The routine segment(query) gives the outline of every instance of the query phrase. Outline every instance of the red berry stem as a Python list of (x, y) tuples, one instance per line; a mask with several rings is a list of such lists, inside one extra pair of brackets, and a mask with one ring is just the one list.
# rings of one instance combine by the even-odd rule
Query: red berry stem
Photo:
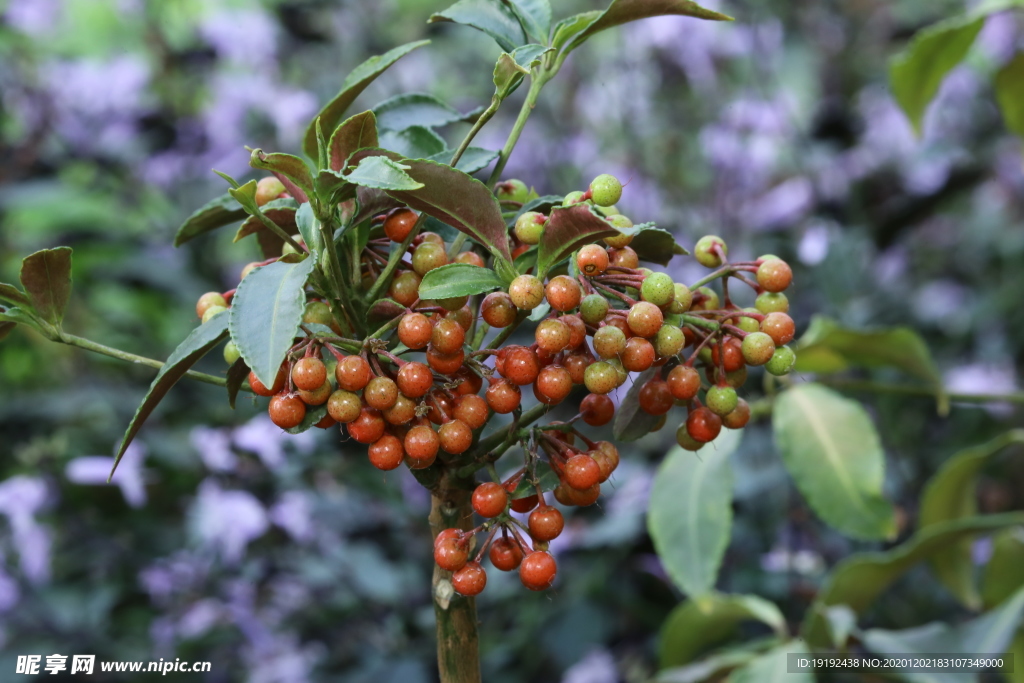
[[(593, 285), (599, 289), (619, 299), (628, 305), (631, 306), (637, 303), (637, 301), (626, 295), (595, 281)], [(611, 309), (608, 313), (612, 313)]]

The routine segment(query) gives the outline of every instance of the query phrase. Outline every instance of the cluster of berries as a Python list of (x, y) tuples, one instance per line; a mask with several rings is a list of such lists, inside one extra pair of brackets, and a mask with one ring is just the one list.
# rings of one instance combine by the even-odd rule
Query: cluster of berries
[[(554, 580), (556, 566), (546, 544), (562, 532), (562, 513), (545, 502), (540, 467), (558, 477), (552, 494), (562, 505), (592, 505), (619, 462), (619, 452), (609, 441), (593, 442), (575, 428), (579, 422), (598, 427), (611, 422), (617, 409), (610, 395), (634, 373), (645, 373), (636, 398), (643, 413), (656, 417), (649, 431), (661, 429), (674, 405), (687, 412), (675, 435), (681, 447), (696, 451), (726, 428), (740, 429), (750, 420), (750, 407), (735, 391), (747, 380), (747, 366), (762, 366), (774, 376), (789, 373), (796, 357), (786, 345), (795, 336), (785, 293), (793, 274), (786, 262), (770, 255), (748, 262), (728, 263), (726, 243), (714, 235), (698, 240), (693, 257), (714, 272), (691, 286), (676, 282), (667, 274), (640, 267), (631, 221), (614, 209), (623, 188), (616, 178), (602, 174), (584, 191), (567, 195), (562, 206), (590, 202), (619, 233), (578, 249), (563, 270), (544, 281), (528, 272), (515, 278), (506, 291), (428, 301), (419, 300), (420, 283), (427, 273), (449, 263), (449, 247), (439, 233), (419, 232), (421, 216), (405, 206), (375, 217), (361, 261), (367, 287), (381, 276), (394, 245), (408, 245), (387, 294), (404, 309), (376, 338), (345, 340), (329, 304), (314, 299), (307, 304), (303, 323), (329, 326), (337, 336), (313, 335), (297, 339), (271, 388), (250, 372), (249, 383), (255, 394), (271, 397), (268, 412), (274, 423), (287, 430), (303, 423), (309, 407), (327, 406), (317, 428), (341, 423), (351, 439), (368, 446), (369, 461), (378, 469), (445, 467), (487, 466), (495, 480), (477, 485), (472, 497), (473, 508), (486, 522), (471, 531), (447, 528), (436, 537), (435, 560), (442, 569), (454, 572), (453, 586), (461, 595), (477, 595), (484, 587), (487, 575), (479, 563), (487, 549), (492, 565), (505, 572), (518, 568), (523, 584), (533, 590), (545, 589)], [(520, 181), (505, 181), (494, 189), (510, 220), (515, 256), (542, 242), (548, 215), (523, 209), (531, 193)], [(519, 429), (523, 388), (529, 386), (541, 407), (563, 403), (579, 384), (587, 390), (572, 421)], [(508, 439), (480, 451), (481, 433), (494, 414), (514, 414)], [(517, 441), (524, 448), (525, 467), (504, 482), (491, 464)], [(545, 303), (549, 311), (537, 322), (532, 345), (504, 344), (516, 327)], [(229, 305), (231, 293), (203, 295), (196, 309), (204, 320)], [(737, 280), (756, 292), (753, 308), (740, 308), (730, 299), (729, 284)], [(486, 257), (467, 249), (452, 261), (487, 268)], [(487, 537), (471, 561), (472, 541), (477, 532)], [(480, 348), (491, 329), (502, 330), (487, 348)], [(233, 363), (238, 351), (229, 344), (224, 357)], [(510, 514), (530, 512), (526, 526)], [(720, 278), (721, 294), (706, 285)], [(393, 332), (400, 346), (386, 340)]]

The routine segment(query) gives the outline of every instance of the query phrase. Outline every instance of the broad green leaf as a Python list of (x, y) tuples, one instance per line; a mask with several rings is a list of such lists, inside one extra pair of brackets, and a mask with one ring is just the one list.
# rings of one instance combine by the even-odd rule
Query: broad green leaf
[(648, 510), (648, 530), (664, 567), (677, 586), (689, 596), (696, 597), (712, 591), (716, 583), (720, 566), (731, 535), (733, 487), (733, 478), (729, 457), (737, 449), (741, 436), (740, 431), (724, 430), (719, 437), (695, 453), (675, 446), (660, 464), (653, 483)]
[(1017, 528), (1004, 531), (996, 535), (993, 539), (992, 554), (984, 570), (981, 580), (981, 596), (984, 607), (990, 609), (1003, 602), (1024, 586), (1024, 530)]
[(813, 605), (806, 613), (801, 633), (811, 647), (828, 647), (830, 642), (829, 629), (822, 612), (829, 606), (845, 604), (858, 614), (862, 613), (894, 582), (913, 567), (931, 557), (950, 544), (976, 535), (1024, 525), (1024, 511), (993, 515), (984, 515), (939, 523), (920, 530), (902, 544), (884, 552), (857, 553), (840, 562), (831, 572), (819, 592)]
[(238, 393), (247, 379), (250, 369), (243, 358), (238, 358), (228, 370), (226, 379), (227, 381), (226, 386), (230, 407), (234, 409)]
[(545, 225), (538, 251), (538, 277), (543, 278), (550, 268), (584, 245), (594, 242), (602, 238), (619, 234), (617, 230), (588, 204), (577, 204), (572, 206), (553, 208)]
[(45, 321), (55, 326), (59, 326), (69, 299), (72, 282), (71, 267), (72, 249), (68, 247), (59, 247), (54, 249), (47, 249), (36, 252), (23, 259), (20, 275), (20, 280), (36, 314)]
[[(661, 368), (650, 368), (639, 375), (631, 386), (615, 412), (613, 423), (613, 435), (616, 440), (623, 441), (634, 441), (650, 433), (660, 418), (640, 409), (639, 400), (639, 393), (642, 388), (654, 375)], [(523, 254), (518, 258), (523, 258), (527, 254)], [(519, 259), (515, 265), (520, 266)]]
[(265, 154), (261, 149), (254, 149), (250, 158), (250, 166), (257, 169), (268, 170), (278, 177), (292, 196), (300, 203), (306, 203), (314, 194), (314, 182), (312, 174), (308, 166), (300, 158), (293, 155), (278, 153)]
[(671, 15), (687, 16), (707, 20), (732, 21), (732, 18), (727, 15), (707, 9), (690, 0), (613, 0), (610, 6), (597, 18), (578, 33), (568, 47), (568, 51), (574, 50), (591, 36), (606, 29), (626, 23), (652, 17)]
[(315, 122), (318, 117), (324, 131), (334, 131), (348, 108), (370, 83), (400, 58), (412, 51), (428, 44), (428, 39), (407, 44), (370, 58), (355, 68), (346, 78), (338, 94), (319, 113), (306, 129), (303, 142), (303, 152), (312, 159), (317, 157), (317, 143)]
[(1010, 62), (1005, 65), (995, 76), (994, 81), (997, 99), (1004, 119), (1009, 130), (1020, 137), (1024, 137), (1024, 51), (1018, 51)]
[(377, 105), (373, 110), (376, 117), (378, 127), (382, 130), (400, 131), (413, 126), (421, 126), (429, 128), (439, 127), (462, 120), (465, 116), (432, 95), (424, 93), (408, 93), (395, 96)]
[(830, 373), (840, 372), (852, 367), (893, 367), (922, 380), (935, 390), (939, 402), (940, 414), (948, 413), (948, 398), (944, 389), (941, 376), (924, 341), (918, 333), (907, 327), (900, 327), (877, 330), (860, 331), (843, 328), (833, 320), (815, 315), (807, 331), (795, 346), (797, 357), (796, 370), (801, 372)]
[(528, 42), (526, 34), (515, 12), (504, 3), (491, 0), (460, 0), (443, 11), (432, 15), (427, 22), (432, 23), (447, 21), (467, 25), (482, 31), (493, 37), (504, 51), (509, 52)]
[(4, 283), (0, 283), (0, 301), (7, 301), (23, 308), (31, 308), (31, 302), (28, 296), (16, 286)]
[(667, 265), (675, 255), (688, 255), (689, 251), (677, 243), (673, 235), (667, 231), (656, 227), (651, 223), (645, 223), (633, 227), (640, 228), (629, 245), (637, 254), (638, 258), (642, 261)]
[[(1006, 447), (1015, 444), (1024, 444), (1024, 430), (1013, 430), (984, 444), (961, 451), (946, 461), (928, 483), (922, 497), (919, 516), (919, 528), (923, 529), (932, 525), (977, 514), (976, 495), (976, 486), (978, 474), (982, 467)], [(950, 545), (936, 553), (930, 560), (934, 572), (941, 582), (961, 601), (971, 609), (978, 609), (982, 604), (974, 578), (974, 566), (969, 539)]]
[(552, 11), (549, 0), (510, 0), (509, 5), (518, 18), (529, 37), (533, 37), (538, 43), (547, 43), (552, 19)]
[(371, 187), (387, 191), (396, 190), (412, 191), (423, 187), (423, 183), (417, 182), (406, 173), (411, 167), (383, 156), (368, 156), (360, 160), (356, 167), (345, 175), (346, 179), (351, 183), (365, 187)]
[(325, 417), (327, 410), (327, 405), (323, 404), (318, 406), (307, 406), (305, 415), (303, 421), (298, 425), (294, 427), (284, 430), (291, 434), (300, 434), (312, 428)]
[(659, 660), (661, 668), (680, 666), (691, 662), (704, 652), (733, 638), (740, 624), (749, 621), (759, 621), (770, 627), (776, 635), (783, 637), (787, 635), (786, 620), (775, 604), (754, 595), (711, 593), (698, 598), (686, 600), (675, 608), (664, 621), (659, 637)]
[(798, 640), (791, 640), (756, 658), (731, 674), (729, 679), (730, 683), (812, 683), (816, 680), (813, 672), (805, 671), (790, 673), (788, 669), (789, 654), (802, 655), (808, 655), (809, 651), (804, 643)]
[(712, 654), (685, 666), (671, 668), (660, 671), (654, 679), (654, 683), (703, 683), (710, 680), (719, 680), (721, 676), (749, 662), (762, 652), (766, 651), (783, 642), (779, 637), (770, 636), (749, 641), (733, 646), (716, 649)]
[(1024, 628), (1021, 628), (1007, 649), (1008, 653), (1013, 655), (1014, 666), (1010, 672), (1009, 662), (1003, 669), (1003, 673), (1009, 683), (1024, 683), (1024, 666), (1020, 666), (1020, 662), (1024, 662)]
[[(1024, 616), (1024, 589), (1020, 589), (1000, 607), (964, 623), (953, 625), (935, 622), (919, 627), (895, 631), (879, 629), (866, 630), (861, 635), (861, 640), (869, 651), (882, 655), (917, 655), (933, 653), (969, 653), (973, 655), (1000, 655), (1005, 654)], [(961, 673), (924, 673), (896, 673), (896, 679), (916, 683), (958, 683), (971, 677)]]
[(356, 187), (347, 181), (340, 171), (336, 171), (328, 167), (318, 171), (314, 184), (318, 198), (324, 205), (334, 205), (354, 199), (356, 193)]
[(229, 194), (225, 194), (212, 200), (197, 210), (184, 222), (175, 235), (174, 246), (179, 246), (199, 235), (246, 218), (246, 212), (238, 202)]
[(495, 290), (502, 287), (502, 282), (493, 270), (469, 264), (457, 263), (451, 263), (430, 271), (425, 274), (419, 286), (419, 293), (421, 300), (434, 300), (478, 294)]
[(329, 143), (329, 164), (331, 169), (335, 171), (342, 171), (345, 161), (356, 151), (362, 148), (379, 146), (376, 119), (373, 111), (365, 111), (350, 117), (338, 126), (331, 136)]
[[(473, 174), (487, 167), (499, 156), (500, 152), (476, 147), (468, 147), (460, 158), (455, 167), (467, 174)], [(424, 158), (447, 165), (455, 151), (446, 149), (445, 151)]]
[(821, 385), (810, 383), (793, 387), (778, 396), (773, 411), (773, 424), (777, 447), (787, 468), (801, 492), (818, 515), (832, 527), (849, 536), (866, 539), (890, 538), (896, 534), (895, 514), (891, 504), (882, 497), (884, 474), (884, 456), (875, 427), (861, 405)]
[(312, 254), (318, 254), (322, 251), (324, 243), (319, 221), (316, 217), (310, 203), (306, 203), (301, 205), (295, 213), (294, 217), (296, 226), (305, 244)]
[(564, 18), (557, 23), (553, 31), (551, 44), (554, 49), (559, 50), (573, 38), (583, 31), (596, 21), (603, 13), (601, 10), (593, 10)]
[(277, 262), (254, 270), (239, 284), (230, 309), (229, 323), (231, 335), (247, 364), (263, 384), (272, 387), (282, 363), (298, 332), (305, 304), (304, 286), (315, 264), (314, 259), (308, 258), (296, 264)]
[[(548, 464), (543, 462), (537, 462), (536, 467), (536, 472), (538, 481), (543, 492), (548, 492), (554, 490), (560, 484), (560, 480), (558, 476)], [(535, 494), (537, 489), (531, 481), (524, 477), (519, 483), (511, 495), (511, 499), (521, 499)]]
[[(384, 130), (381, 134), (379, 143), (382, 148), (387, 149), (409, 158), (431, 158), (441, 154), (447, 147), (445, 140), (432, 130), (422, 126), (413, 126), (401, 131)], [(451, 159), (449, 155), (444, 161)]]
[(186, 338), (169, 356), (151, 384), (146, 395), (131, 421), (116, 454), (114, 464), (111, 471), (111, 478), (124, 453), (146, 420), (173, 385), (177, 383), (199, 359), (228, 337), (228, 313), (222, 312), (193, 330)]

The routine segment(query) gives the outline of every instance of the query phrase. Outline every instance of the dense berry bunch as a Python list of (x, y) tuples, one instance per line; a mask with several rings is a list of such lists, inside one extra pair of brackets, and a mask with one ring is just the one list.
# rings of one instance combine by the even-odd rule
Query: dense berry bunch
[[(607, 226), (602, 240), (583, 245), (542, 281), (528, 264), (504, 289), (481, 295), (421, 301), (421, 284), (429, 272), (453, 262), (486, 268), (491, 256), (447, 242), (437, 232), (421, 231), (425, 217), (404, 206), (373, 217), (359, 263), (366, 288), (388, 274), (387, 294), (393, 306), (390, 322), (362, 340), (342, 337), (343, 311), (310, 294), (301, 330), (270, 388), (250, 372), (249, 385), (256, 394), (270, 397), (269, 416), (281, 429), (340, 425), (349, 438), (366, 446), (370, 463), (384, 471), (404, 464), (419, 472), (435, 466), (491, 472), (492, 480), (476, 485), (471, 505), (483, 521), (472, 530), (446, 529), (435, 538), (435, 561), (452, 574), (452, 587), (463, 595), (477, 595), (485, 586), (484, 554), (499, 571), (518, 570), (524, 586), (538, 591), (552, 584), (557, 566), (546, 545), (561, 533), (564, 519), (546, 495), (567, 506), (591, 506), (619, 463), (619, 451), (610, 441), (591, 441), (579, 427), (609, 425), (617, 409), (610, 395), (640, 373), (629, 399), (637, 402), (648, 432), (661, 429), (674, 407), (683, 409), (676, 437), (683, 449), (698, 450), (724, 428), (741, 429), (750, 418), (750, 407), (736, 392), (747, 380), (748, 367), (762, 366), (772, 375), (788, 374), (796, 357), (786, 345), (795, 337), (785, 293), (793, 274), (784, 260), (771, 256), (730, 264), (726, 243), (716, 235), (700, 238), (693, 251), (697, 261), (715, 272), (689, 286), (640, 265), (640, 255), (629, 246), (641, 230), (613, 207), (623, 190), (616, 178), (602, 174), (584, 191), (566, 195), (560, 207), (530, 201), (537, 196), (518, 180), (499, 183), (494, 190), (509, 221), (513, 257), (524, 255), (543, 241), (551, 212), (577, 204), (588, 204)], [(529, 427), (551, 406), (567, 401), (577, 387), (585, 388), (575, 416), (568, 422)], [(520, 470), (502, 481), (493, 464), (515, 444), (526, 454)], [(204, 294), (196, 306), (204, 321), (229, 306), (233, 292)], [(755, 290), (754, 306), (742, 308), (732, 302), (730, 287), (738, 282)], [(505, 343), (528, 315), (535, 323), (532, 342)], [(512, 414), (512, 423), (483, 434), (493, 416)], [(283, 189), (261, 182), (262, 202), (279, 196)], [(537, 400), (527, 421), (522, 408), (524, 392)], [(229, 343), (224, 358), (236, 363), (240, 352)], [(394, 270), (386, 270), (395, 249), (404, 251)], [(268, 262), (247, 265), (245, 275)], [(720, 291), (707, 286), (720, 279)], [(528, 514), (525, 522), (511, 513)], [(477, 533), (485, 539), (475, 548)]]

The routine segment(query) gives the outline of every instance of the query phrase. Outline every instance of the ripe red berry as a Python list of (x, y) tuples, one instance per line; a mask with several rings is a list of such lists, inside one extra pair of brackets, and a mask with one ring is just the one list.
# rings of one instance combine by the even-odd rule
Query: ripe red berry
[(751, 415), (749, 405), (743, 398), (738, 398), (736, 407), (733, 411), (722, 417), (723, 426), (730, 429), (742, 429), (749, 421)]
[(514, 384), (521, 386), (533, 383), (537, 378), (540, 368), (539, 362), (536, 353), (527, 347), (519, 346), (510, 346), (503, 350), (503, 366), (502, 375), (508, 380)]
[(447, 537), (443, 538), (439, 535), (435, 543), (434, 556), (435, 563), (443, 570), (455, 572), (467, 565), (469, 555), (468, 544), (464, 544), (461, 532), (457, 537)]
[(332, 386), (330, 382), (326, 380), (318, 389), (310, 391), (300, 389), (298, 392), (300, 398), (306, 405), (313, 406), (318, 406), (327, 402), (332, 391)]
[(558, 319), (550, 318), (539, 323), (535, 331), (535, 338), (538, 348), (550, 354), (555, 354), (568, 347), (572, 337), (572, 332), (566, 323)]
[(389, 424), (394, 425), (399, 425), (406, 424), (414, 419), (415, 416), (416, 404), (413, 400), (400, 393), (397, 398), (395, 403), (392, 407), (382, 411), (382, 415)]
[(570, 486), (578, 490), (585, 490), (596, 484), (600, 483), (601, 470), (598, 464), (591, 456), (584, 454), (580, 454), (570, 457), (564, 467), (565, 482)]
[(639, 259), (637, 253), (629, 246), (618, 248), (613, 248), (608, 250), (609, 262), (611, 266), (635, 269), (639, 267)]
[(582, 401), (580, 405), (580, 411), (582, 418), (588, 425), (595, 426), (602, 426), (609, 423), (614, 416), (614, 403), (607, 395), (589, 394)]
[(452, 577), (452, 585), (455, 591), (461, 595), (469, 597), (478, 595), (483, 591), (486, 585), (486, 571), (476, 562), (468, 562), (466, 565), (454, 573)]
[(473, 437), (471, 428), (464, 422), (458, 419), (454, 419), (441, 425), (438, 431), (438, 435), (441, 448), (446, 452), (454, 455), (464, 453), (472, 444)]
[(605, 271), (609, 265), (609, 259), (608, 252), (603, 248), (595, 244), (591, 244), (583, 247), (577, 252), (577, 266), (580, 272), (588, 276), (594, 276), (599, 275)]
[(452, 415), (454, 418), (463, 422), (472, 430), (478, 429), (485, 424), (489, 415), (488, 407), (486, 401), (481, 397), (475, 394), (469, 394), (458, 396), (453, 407)]
[(489, 551), (489, 557), (493, 566), (501, 571), (513, 571), (519, 567), (523, 558), (523, 553), (518, 544), (514, 540), (505, 537), (501, 537), (494, 540)]
[(564, 527), (564, 519), (560, 511), (555, 507), (544, 505), (533, 511), (528, 518), (528, 528), (533, 539), (539, 542), (547, 542), (556, 538), (561, 534)]
[(510, 413), (520, 405), (521, 401), (521, 392), (518, 387), (505, 380), (492, 384), (487, 390), (485, 396), (488, 404), (492, 410), (499, 414), (505, 414)]
[(406, 435), (404, 442), (405, 452), (411, 460), (421, 463), (425, 462), (429, 463), (433, 461), (440, 446), (440, 441), (436, 432), (428, 424), (421, 424), (413, 427)]
[(359, 417), (347, 426), (350, 436), (356, 441), (363, 444), (370, 444), (380, 439), (385, 434), (386, 424), (379, 411), (365, 406), (360, 412)]
[(465, 329), (455, 321), (450, 319), (441, 319), (433, 328), (431, 339), (431, 344), (437, 353), (443, 355), (449, 355), (454, 354), (461, 350), (465, 340)]
[(453, 262), (472, 265), (480, 267), (485, 267), (485, 262), (482, 256), (475, 252), (471, 251), (460, 252), (455, 258)]
[(577, 354), (572, 354), (565, 356), (563, 363), (564, 367), (568, 370), (574, 384), (583, 384), (585, 380), (585, 373), (587, 368), (592, 363), (591, 359), (582, 353)]
[(574, 309), (579, 305), (582, 297), (582, 289), (575, 279), (566, 275), (562, 275), (552, 278), (547, 285), (545, 291), (548, 302), (554, 310), (565, 312)]
[(452, 354), (442, 354), (428, 345), (426, 356), (430, 368), (443, 375), (452, 375), (459, 371), (462, 367), (465, 359), (465, 351), (461, 349)]
[(513, 323), (517, 314), (517, 310), (510, 296), (504, 292), (492, 292), (485, 297), (480, 307), (481, 315), (487, 324), (495, 328), (504, 328)]
[(537, 307), (544, 301), (545, 291), (544, 284), (536, 277), (528, 274), (519, 276), (513, 280), (509, 287), (509, 296), (516, 307), (522, 310), (531, 310)]
[(720, 351), (718, 343), (711, 342), (711, 354), (712, 362), (716, 367), (723, 362), (726, 372), (734, 372), (744, 367), (745, 363), (742, 347), (742, 343), (739, 339), (730, 336), (721, 344), (722, 350)]
[(359, 417), (362, 406), (361, 398), (357, 394), (341, 389), (333, 392), (330, 396), (327, 403), (328, 414), (336, 421), (342, 423), (348, 423), (354, 421)]
[(357, 354), (346, 357), (338, 362), (335, 371), (336, 379), (340, 388), (350, 391), (358, 391), (364, 388), (372, 377), (372, 372), (367, 360)]
[(404, 456), (404, 450), (401, 441), (396, 437), (387, 433), (368, 447), (368, 456), (372, 465), (378, 469), (385, 471), (393, 470), (401, 464)]
[(656, 357), (655, 347), (648, 341), (641, 337), (632, 337), (626, 341), (625, 347), (621, 354), (620, 358), (625, 369), (631, 372), (643, 372), (652, 366)]
[(398, 208), (391, 211), (388, 215), (384, 223), (383, 228), (385, 233), (390, 240), (397, 243), (403, 242), (409, 234), (415, 225), (418, 219), (418, 214), (407, 208)]
[(669, 387), (667, 382), (659, 379), (652, 379), (645, 384), (641, 389), (639, 393), (639, 404), (642, 410), (651, 415), (665, 415), (674, 405), (674, 397)]
[(435, 424), (440, 425), (450, 419), (452, 408), (452, 403), (445, 392), (438, 391), (434, 391), (425, 399), (425, 403), (430, 409), (427, 415), (428, 419)]
[(686, 422), (684, 422), (678, 426), (676, 433), (676, 439), (679, 446), (688, 451), (699, 451), (705, 444), (702, 442), (698, 441), (691, 436), (688, 431), (688, 426)]
[(455, 378), (459, 383), (455, 390), (456, 395), (478, 394), (483, 384), (483, 377), (466, 367), (464, 367), (456, 373)]
[(421, 277), (430, 271), (447, 264), (448, 262), (446, 251), (443, 242), (439, 244), (433, 241), (425, 241), (413, 250), (412, 261), (412, 267), (414, 272)]
[(554, 491), (555, 498), (561, 503), (568, 506), (574, 506), (585, 507), (594, 504), (600, 496), (600, 484), (597, 484), (590, 488), (585, 490), (577, 490), (565, 484), (560, 484)]
[(767, 313), (762, 321), (760, 327), (761, 331), (769, 335), (772, 339), (777, 347), (787, 344), (794, 338), (795, 332), (795, 326), (793, 320), (788, 314), (780, 312)]
[(410, 398), (416, 399), (425, 395), (433, 385), (433, 374), (428, 366), (413, 360), (401, 366), (397, 375), (397, 386), (400, 392)]
[(249, 371), (248, 382), (254, 393), (266, 397), (272, 396), (280, 392), (284, 387), (287, 376), (285, 372), (285, 367), (283, 364), (275, 378), (273, 387), (268, 388), (261, 382), (253, 371)]
[(198, 318), (203, 319), (207, 310), (214, 306), (227, 308), (227, 302), (222, 294), (218, 292), (207, 292), (200, 297), (196, 304), (196, 313)]
[(388, 296), (400, 304), (407, 307), (412, 306), (419, 298), (418, 292), (421, 278), (418, 274), (410, 270), (400, 272), (393, 280), (388, 292)]
[(536, 380), (535, 387), (535, 396), (543, 403), (550, 405), (558, 404), (568, 396), (574, 386), (569, 371), (559, 365), (551, 365), (541, 370)]
[(686, 422), (688, 434), (697, 441), (704, 443), (710, 442), (716, 438), (720, 432), (722, 424), (721, 418), (706, 407), (700, 407), (690, 412)]
[(433, 328), (428, 318), (424, 314), (414, 312), (405, 315), (400, 322), (397, 330), (399, 341), (411, 349), (423, 349), (431, 340)]
[(601, 474), (600, 483), (604, 483), (619, 465), (620, 457), (617, 448), (609, 442), (605, 441), (601, 441), (596, 444), (591, 456), (598, 464), (601, 470)]
[(283, 429), (289, 429), (297, 426), (302, 423), (306, 413), (306, 405), (299, 397), (293, 394), (280, 394), (271, 398), (268, 409), (269, 416), (273, 423)]
[(626, 334), (618, 327), (612, 324), (607, 324), (599, 329), (593, 336), (593, 347), (596, 354), (603, 359), (608, 359), (616, 357), (624, 351), (627, 343)]
[(758, 268), (756, 275), (758, 283), (764, 290), (775, 293), (784, 291), (791, 284), (793, 275), (790, 267), (784, 260), (773, 258), (764, 261)]
[(554, 581), (557, 571), (557, 566), (553, 557), (545, 551), (535, 551), (526, 556), (519, 567), (521, 583), (528, 588), (535, 591), (544, 590), (551, 586)]
[(471, 500), (473, 508), (481, 517), (488, 518), (496, 517), (504, 512), (508, 502), (508, 493), (502, 485), (494, 482), (486, 482), (478, 485), (473, 492)]
[(669, 374), (667, 380), (668, 387), (674, 398), (684, 401), (688, 401), (694, 398), (697, 394), (701, 386), (701, 382), (699, 374), (693, 367), (685, 365), (677, 365)]

